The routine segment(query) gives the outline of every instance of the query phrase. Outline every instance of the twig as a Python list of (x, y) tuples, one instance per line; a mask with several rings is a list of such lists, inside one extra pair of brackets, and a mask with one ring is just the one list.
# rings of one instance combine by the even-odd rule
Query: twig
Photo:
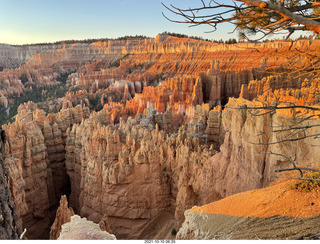
[(320, 174), (320, 170), (315, 169), (311, 168), (297, 167), (296, 168), (280, 169), (274, 171), (277, 172), (282, 172), (287, 171), (300, 170), (298, 171), (302, 170), (305, 170), (315, 172), (319, 172)]
[(24, 230), (22, 234), (21, 234), (19, 239), (22, 240), (27, 230), (25, 227)]
[(274, 177), (281, 178), (296, 179), (303, 180), (318, 181), (320, 181), (320, 179), (305, 178), (300, 177), (296, 177), (282, 176), (276, 176)]
[(291, 170), (298, 170), (300, 172), (300, 176), (303, 177), (303, 173), (301, 169), (299, 169), (291, 158), (287, 156), (282, 154), (274, 153), (270, 151), (271, 152), (260, 152), (260, 154), (266, 154), (280, 156), (285, 158), (289, 160), (293, 166), (293, 169)]

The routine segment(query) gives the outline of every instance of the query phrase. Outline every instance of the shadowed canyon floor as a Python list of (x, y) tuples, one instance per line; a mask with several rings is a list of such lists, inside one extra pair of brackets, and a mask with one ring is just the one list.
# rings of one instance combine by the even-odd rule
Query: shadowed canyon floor
[[(3, 126), (7, 136), (4, 152), (12, 196), (21, 227), (27, 229), (26, 237), (30, 239), (48, 239), (53, 222), (52, 238), (57, 240), (61, 225), (72, 218), (67, 203), (62, 201), (58, 210), (61, 195), (66, 195), (70, 206), (75, 214), (97, 223), (104, 219), (117, 239), (171, 239), (173, 229), (179, 230), (179, 238), (269, 238), (312, 238), (311, 229), (306, 236), (293, 235), (295, 224), (309, 228), (317, 220), (319, 204), (312, 200), (319, 192), (295, 193), (285, 188), (287, 183), (239, 195), (234, 194), (266, 187), (275, 181), (275, 170), (290, 167), (290, 162), (283, 157), (267, 154), (271, 152), (291, 156), (302, 165), (307, 164), (311, 167), (319, 166), (320, 149), (314, 146), (316, 139), (309, 137), (302, 141), (286, 142), (279, 144), (272, 144), (287, 135), (271, 133), (269, 128), (287, 128), (294, 119), (295, 111), (288, 110), (255, 116), (251, 108), (274, 102), (284, 105), (291, 103), (314, 106), (319, 102), (319, 96), (314, 96), (309, 90), (319, 91), (319, 79), (305, 76), (295, 79), (288, 79), (279, 71), (285, 71), (290, 58), (296, 57), (295, 49), (319, 53), (319, 40), (300, 40), (290, 49), (291, 42), (281, 41), (262, 43), (242, 43), (227, 45), (186, 38), (179, 38), (161, 34), (154, 38), (130, 38), (126, 40), (108, 40), (103, 42), (48, 45), (40, 48), (32, 47), (23, 50), (16, 48), (0, 50), (0, 61), (7, 68), (0, 73), (0, 109), (5, 120), (11, 122)], [(302, 108), (298, 112), (302, 118), (311, 117), (300, 125), (310, 126), (309, 134), (317, 134), (317, 117)], [(277, 225), (265, 225), (271, 230), (262, 229), (264, 221), (283, 223), (291, 234), (269, 234)], [(206, 223), (200, 220), (217, 221), (223, 230), (214, 230), (206, 226), (196, 227)], [(20, 104), (14, 119), (12, 111), (24, 96), (30, 101)], [(254, 236), (245, 230), (245, 225), (258, 229)], [(232, 223), (236, 231), (225, 228), (224, 221)], [(288, 207), (285, 215), (278, 216), (282, 205)], [(193, 206), (211, 203), (214, 204), (190, 210)], [(254, 195), (255, 201), (247, 201), (245, 195)], [(295, 206), (303, 207), (303, 212), (296, 212)], [(231, 207), (229, 198), (238, 203)], [(7, 57), (11, 55), (17, 58), (14, 62)], [(297, 59), (303, 63), (306, 59), (302, 56)], [(271, 67), (273, 75), (265, 70)]]

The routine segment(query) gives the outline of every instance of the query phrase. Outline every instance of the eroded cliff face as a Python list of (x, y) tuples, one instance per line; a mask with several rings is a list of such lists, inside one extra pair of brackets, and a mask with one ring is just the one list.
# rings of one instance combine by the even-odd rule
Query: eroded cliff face
[[(164, 131), (171, 131), (169, 126), (172, 122), (171, 110), (160, 114), (151, 108), (147, 115), (140, 115), (135, 118), (129, 118), (127, 122), (122, 120), (118, 128), (109, 126), (93, 114), (89, 119), (78, 125), (74, 125), (68, 133), (66, 161), (67, 171), (70, 176), (72, 192), (70, 198), (70, 204), (83, 216), (94, 221), (99, 221), (104, 214), (108, 215), (111, 228), (118, 238), (138, 238), (139, 233), (143, 226), (163, 211), (176, 212), (177, 218), (183, 217), (183, 211), (196, 201), (193, 190), (188, 188), (188, 182), (184, 182), (183, 175), (188, 174), (193, 170), (188, 166), (192, 162), (197, 164), (213, 155), (214, 150), (206, 145), (200, 134), (188, 135), (186, 129), (181, 129), (177, 134), (167, 135)], [(205, 118), (203, 122), (206, 126), (208, 111), (203, 110), (203, 114)], [(191, 200), (184, 202), (181, 198), (193, 196)], [(211, 113), (211, 117), (216, 116), (218, 120), (220, 113)], [(181, 188), (190, 193), (179, 193)]]
[[(171, 133), (173, 117), (171, 108), (164, 113), (158, 113), (154, 108), (149, 108), (146, 114), (140, 114), (133, 118), (129, 117), (127, 121), (121, 120), (120, 124), (114, 126), (106, 109), (89, 115), (87, 108), (79, 106), (73, 109), (62, 110), (60, 114), (47, 116), (37, 109), (31, 114), (21, 109), (16, 123), (7, 126), (8, 136), (7, 154), (18, 159), (16, 164), (23, 162), (23, 181), (12, 189), (25, 189), (25, 200), (29, 210), (24, 209), (23, 196), (18, 198), (22, 201), (17, 205), (24, 224), (33, 236), (33, 226), (50, 222), (49, 216), (53, 213), (60, 194), (65, 193), (60, 188), (66, 185), (61, 183), (69, 175), (71, 193), (69, 197), (70, 206), (80, 215), (98, 223), (104, 215), (108, 216), (111, 230), (120, 239), (139, 238), (142, 230), (163, 212), (171, 212), (177, 221), (178, 228), (184, 220), (184, 211), (195, 205), (202, 205), (236, 193), (259, 188), (267, 185), (274, 180), (274, 170), (290, 166), (289, 162), (280, 157), (263, 154), (271, 151), (292, 156), (302, 164), (308, 162), (316, 162), (319, 152), (306, 141), (276, 145), (260, 145), (265, 143), (280, 140), (282, 135), (278, 137), (271, 133), (262, 137), (258, 146), (254, 143), (259, 142), (257, 134), (261, 131), (268, 131), (274, 125), (285, 127), (291, 117), (282, 113), (272, 115), (254, 116), (247, 110), (256, 103), (241, 99), (229, 99), (228, 108), (222, 111), (219, 107), (211, 110), (206, 106), (196, 106), (191, 121), (175, 133)], [(65, 164), (56, 156), (51, 161), (49, 155), (59, 155), (59, 145), (65, 145)], [(15, 146), (21, 144), (18, 150), (14, 150)]]
[[(70, 194), (70, 185), (68, 177), (66, 173), (64, 161), (65, 155), (65, 149), (66, 131), (69, 126), (74, 123), (79, 123), (82, 119), (87, 117), (89, 113), (88, 109), (80, 106), (72, 109), (63, 110), (58, 114), (50, 115), (46, 116), (44, 112), (39, 110), (32, 111), (30, 107), (25, 108), (21, 106), (15, 122), (4, 126), (7, 133), (7, 140), (5, 152), (8, 158), (8, 164), (11, 169), (10, 176), (13, 182), (11, 188), (18, 211), (20, 221), (28, 231), (26, 236), (33, 239), (45, 238), (48, 234), (50, 226), (54, 218), (55, 213), (61, 194)], [(16, 162), (15, 168), (12, 162)]]
[(52, 44), (42, 45), (31, 45), (15, 46), (3, 44), (0, 44), (0, 65), (4, 68), (10, 69), (18, 67), (25, 63), (28, 59), (32, 58), (36, 53), (50, 51), (55, 50), (61, 46), (59, 45)]
[[(177, 103), (177, 96), (184, 96), (176, 91), (168, 91), (168, 85), (172, 82), (181, 82), (186, 83), (184, 92), (189, 92), (188, 96), (192, 95), (194, 89), (190, 84), (190, 79), (197, 80), (202, 72), (203, 101), (211, 106), (221, 103), (225, 104), (230, 96), (239, 97), (242, 85), (247, 85), (250, 80), (264, 78), (267, 74), (263, 71), (265, 67), (286, 67), (289, 57), (293, 55), (296, 47), (301, 51), (308, 50), (318, 53), (317, 47), (319, 40), (310, 41), (298, 41), (294, 43), (293, 48), (289, 49), (291, 43), (278, 41), (267, 43), (239, 43), (235, 45), (220, 44), (190, 39), (159, 35), (156, 39), (109, 40), (104, 42), (49, 45), (18, 47), (7, 47), (0, 48), (5, 53), (10, 49), (33, 50), (26, 56), (27, 62), (18, 69), (3, 70), (0, 74), (0, 83), (3, 87), (0, 91), (0, 101), (5, 108), (9, 105), (13, 95), (19, 95), (28, 90), (32, 85), (43, 86), (50, 86), (58, 83), (58, 77), (67, 73), (74, 73), (70, 78), (71, 86), (77, 89), (86, 89), (90, 92), (111, 86), (109, 94), (121, 89), (127, 89), (126, 95), (119, 99), (125, 102), (137, 93), (141, 93), (144, 87), (151, 86), (156, 86), (159, 94), (158, 101), (149, 101), (161, 112), (170, 101), (170, 96)], [(187, 107), (192, 103), (201, 102), (201, 97), (197, 100), (179, 99), (180, 106)], [(188, 108), (179, 109), (172, 108), (182, 113)], [(200, 83), (198, 83), (195, 92), (199, 91)], [(180, 80), (169, 81), (171, 78), (175, 78)], [(146, 109), (148, 105), (138, 110)], [(298, 58), (303, 62), (303, 57)], [(162, 86), (162, 82), (168, 84)], [(137, 103), (141, 103), (138, 98)], [(146, 96), (145, 92), (142, 98)]]
[(28, 210), (28, 207), (26, 202), (25, 191), (25, 186), (26, 184), (22, 174), (23, 174), (22, 168), (22, 164), (21, 160), (18, 159), (13, 157), (6, 157), (4, 162), (8, 175), (8, 181), (12, 196), (14, 204), (16, 206), (16, 214), (18, 218), (19, 222), (19, 225), (22, 231), (23, 224), (22, 217), (22, 216), (26, 214)]
[[(255, 103), (242, 99), (231, 99), (228, 104), (229, 109), (225, 109), (222, 113), (219, 109), (209, 111), (202, 107), (198, 106), (191, 122), (184, 128), (180, 128), (177, 134), (166, 135), (167, 127), (158, 126), (157, 117), (167, 117), (170, 110), (162, 115), (150, 108), (147, 115), (139, 115), (135, 119), (129, 118), (126, 122), (122, 121), (118, 127), (106, 126), (106, 122), (99, 120), (94, 114), (87, 120), (75, 126), (68, 132), (66, 164), (71, 180), (72, 193), (70, 197), (70, 202), (81, 215), (98, 222), (104, 213), (108, 215), (112, 230), (118, 238), (138, 238), (139, 231), (162, 212), (167, 211), (174, 213), (179, 227), (184, 220), (184, 211), (192, 206), (211, 202), (236, 193), (263, 187), (275, 180), (275, 170), (291, 166), (290, 162), (282, 157), (265, 154), (271, 152), (287, 155), (294, 158), (300, 163), (315, 166), (319, 152), (312, 149), (311, 143), (304, 141), (279, 145), (263, 145), (281, 140), (283, 135), (266, 134), (259, 141), (258, 132), (263, 131), (268, 131), (275, 125), (285, 128), (291, 117), (281, 113), (273, 115), (253, 116), (247, 109)], [(211, 137), (224, 138), (222, 142), (208, 142), (210, 128), (216, 133)]]
[[(12, 187), (16, 190), (21, 190), (17, 186), (18, 183), (13, 186), (14, 183), (9, 175), (13, 175), (13, 172), (8, 172), (8, 167), (7, 169), (5, 162), (4, 149), (4, 145), (6, 138), (5, 133), (0, 124), (0, 132), (1, 136), (0, 145), (0, 183), (1, 181), (0, 188), (0, 239), (5, 240), (10, 240), (19, 239), (20, 233), (20, 228), (15, 206), (10, 189)], [(14, 166), (10, 167), (18, 175), (22, 173), (16, 171)]]

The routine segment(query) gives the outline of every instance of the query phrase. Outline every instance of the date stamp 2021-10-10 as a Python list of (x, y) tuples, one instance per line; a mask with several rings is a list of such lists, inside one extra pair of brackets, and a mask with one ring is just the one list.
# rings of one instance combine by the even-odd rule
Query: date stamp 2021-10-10
[(144, 243), (147, 244), (176, 244), (176, 240), (144, 240)]

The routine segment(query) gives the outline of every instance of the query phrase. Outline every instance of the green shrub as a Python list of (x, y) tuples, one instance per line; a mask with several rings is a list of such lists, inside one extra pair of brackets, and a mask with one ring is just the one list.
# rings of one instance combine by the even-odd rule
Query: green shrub
[(177, 234), (177, 232), (175, 228), (173, 228), (171, 232), (172, 237), (173, 236)]
[[(312, 190), (317, 187), (320, 187), (320, 181), (310, 180), (299, 180), (299, 181), (290, 187), (293, 189), (294, 189), (305, 192), (308, 192)], [(318, 172), (309, 172), (302, 178), (319, 179), (320, 179), (320, 173)]]

